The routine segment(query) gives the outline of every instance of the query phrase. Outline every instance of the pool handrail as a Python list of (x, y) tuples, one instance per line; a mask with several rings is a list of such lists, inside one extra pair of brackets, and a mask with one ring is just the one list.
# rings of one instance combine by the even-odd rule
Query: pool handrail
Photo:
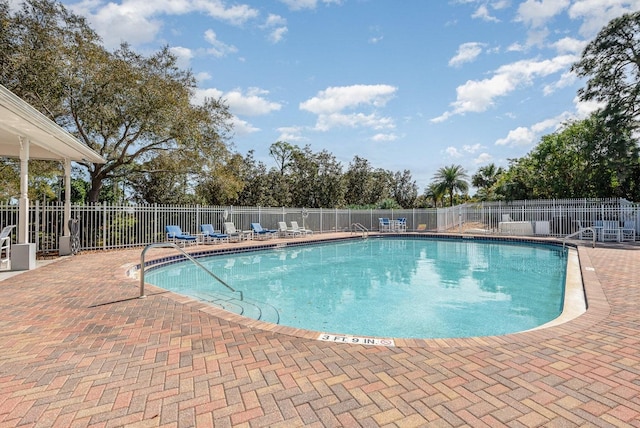
[(363, 237), (367, 237), (368, 235), (368, 229), (360, 223), (352, 223), (351, 228), (352, 233), (357, 231), (361, 231), (363, 233)]
[(585, 231), (591, 231), (592, 233), (592, 248), (595, 248), (596, 236), (596, 231), (591, 227), (585, 227), (578, 231), (570, 234), (564, 237), (563, 240), (563, 249), (565, 248), (566, 240), (570, 238), (582, 233)]
[(173, 248), (179, 251), (184, 256), (195, 264), (231, 291), (235, 293), (239, 293), (241, 302), (243, 299), (243, 292), (236, 290), (208, 269), (176, 244), (168, 242), (162, 242), (149, 244), (141, 251), (140, 271), (140, 294), (139, 298), (145, 298), (146, 296), (144, 291), (145, 253), (152, 248)]

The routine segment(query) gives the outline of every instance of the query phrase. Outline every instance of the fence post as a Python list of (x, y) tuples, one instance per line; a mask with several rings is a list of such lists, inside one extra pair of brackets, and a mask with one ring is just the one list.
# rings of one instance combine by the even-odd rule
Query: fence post
[(36, 251), (41, 250), (40, 245), (40, 235), (39, 231), (41, 224), (40, 226), (39, 206), (39, 202), (37, 199), (35, 202), (34, 223), (35, 221), (35, 234), (34, 241), (36, 245)]
[(102, 205), (103, 213), (102, 211), (103, 219), (103, 250), (107, 250), (107, 236), (108, 232), (107, 223), (107, 203), (105, 200)]

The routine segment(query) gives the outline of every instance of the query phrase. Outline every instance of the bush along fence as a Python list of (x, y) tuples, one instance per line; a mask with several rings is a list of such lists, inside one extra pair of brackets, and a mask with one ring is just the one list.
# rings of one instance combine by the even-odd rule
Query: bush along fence
[[(251, 223), (258, 222), (265, 228), (277, 229), (278, 222), (297, 221), (300, 226), (321, 233), (352, 230), (356, 222), (371, 231), (378, 231), (381, 218), (406, 218), (406, 232), (422, 231), (458, 233), (469, 232), (502, 233), (501, 223), (511, 222), (527, 225), (524, 234), (543, 236), (564, 237), (599, 220), (626, 222), (633, 221), (636, 232), (640, 229), (639, 205), (622, 199), (590, 200), (567, 200), (517, 201), (467, 204), (447, 208), (386, 210), (314, 209), (282, 207), (190, 206), (100, 204), (90, 205), (72, 205), (72, 218), (78, 220), (81, 250), (102, 250), (143, 246), (151, 243), (165, 241), (165, 225), (179, 225), (184, 232), (199, 233), (201, 224), (212, 224), (216, 230), (222, 230), (224, 221), (233, 222), (237, 229), (248, 230)], [(30, 233), (29, 241), (35, 244), (39, 254), (58, 252), (58, 239), (63, 233), (63, 204), (43, 204), (36, 201), (31, 204), (29, 211)], [(16, 204), (0, 204), (0, 226), (17, 224), (18, 208)]]

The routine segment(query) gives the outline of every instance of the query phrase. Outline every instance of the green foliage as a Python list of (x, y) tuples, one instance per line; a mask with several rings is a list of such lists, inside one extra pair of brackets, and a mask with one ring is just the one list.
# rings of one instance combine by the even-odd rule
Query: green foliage
[(556, 133), (544, 136), (539, 144), (525, 157), (512, 161), (509, 170), (501, 174), (496, 184), (496, 190), (508, 200), (521, 199), (571, 198), (583, 197), (592, 198), (619, 197), (632, 198), (636, 195), (629, 191), (634, 185), (634, 174), (637, 174), (638, 162), (637, 148), (632, 140), (630, 131), (612, 130), (600, 115), (594, 114), (590, 118), (568, 124)]
[(450, 207), (454, 205), (454, 196), (456, 192), (466, 193), (469, 186), (467, 180), (468, 176), (465, 169), (459, 165), (450, 165), (439, 169), (433, 177), (435, 187), (434, 188), (434, 194), (442, 195), (446, 192), (449, 196)]
[(630, 14), (626, 14), (612, 20), (602, 29), (593, 41), (589, 43), (584, 50), (580, 60), (571, 69), (580, 77), (588, 77), (587, 85), (579, 91), (580, 99), (586, 101), (593, 100), (606, 103), (603, 114), (606, 119), (615, 123), (619, 126), (621, 121), (625, 127), (636, 128), (638, 124), (638, 115), (640, 111), (640, 43), (640, 11)]
[(217, 162), (223, 162), (228, 155), (226, 136), (230, 129), (230, 115), (222, 100), (207, 99), (202, 106), (191, 105), (191, 95), (196, 86), (192, 72), (178, 69), (175, 57), (167, 46), (147, 56), (136, 53), (126, 43), (113, 53), (104, 49), (95, 33), (83, 19), (67, 11), (61, 4), (48, 0), (26, 0), (22, 9), (13, 16), (2, 10), (7, 21), (7, 37), (0, 40), (2, 63), (2, 79), (10, 89), (64, 127), (108, 160), (106, 164), (84, 164), (90, 175), (89, 199), (93, 202), (98, 200), (104, 182), (120, 180), (127, 175), (139, 172), (151, 174), (145, 164), (160, 156), (170, 156), (175, 162), (157, 174), (188, 173), (198, 176), (206, 172)]

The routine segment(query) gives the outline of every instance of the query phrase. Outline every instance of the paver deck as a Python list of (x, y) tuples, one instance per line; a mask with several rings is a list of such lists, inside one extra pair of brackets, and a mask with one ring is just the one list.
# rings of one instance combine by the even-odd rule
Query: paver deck
[(563, 427), (609, 427), (640, 426), (640, 245), (599, 245), (595, 248), (578, 247), (589, 308), (585, 314), (563, 325), (530, 332), (488, 338), (408, 341), (397, 348), (320, 342), (302, 332), (281, 331), (212, 310), (201, 303), (150, 287), (146, 299), (138, 299), (138, 282), (124, 274), (128, 267), (139, 262), (140, 249), (79, 254), (0, 281), (0, 427), (105, 427), (128, 426), (136, 427), (243, 426), (251, 427), (340, 426), (456, 427), (460, 426)]

